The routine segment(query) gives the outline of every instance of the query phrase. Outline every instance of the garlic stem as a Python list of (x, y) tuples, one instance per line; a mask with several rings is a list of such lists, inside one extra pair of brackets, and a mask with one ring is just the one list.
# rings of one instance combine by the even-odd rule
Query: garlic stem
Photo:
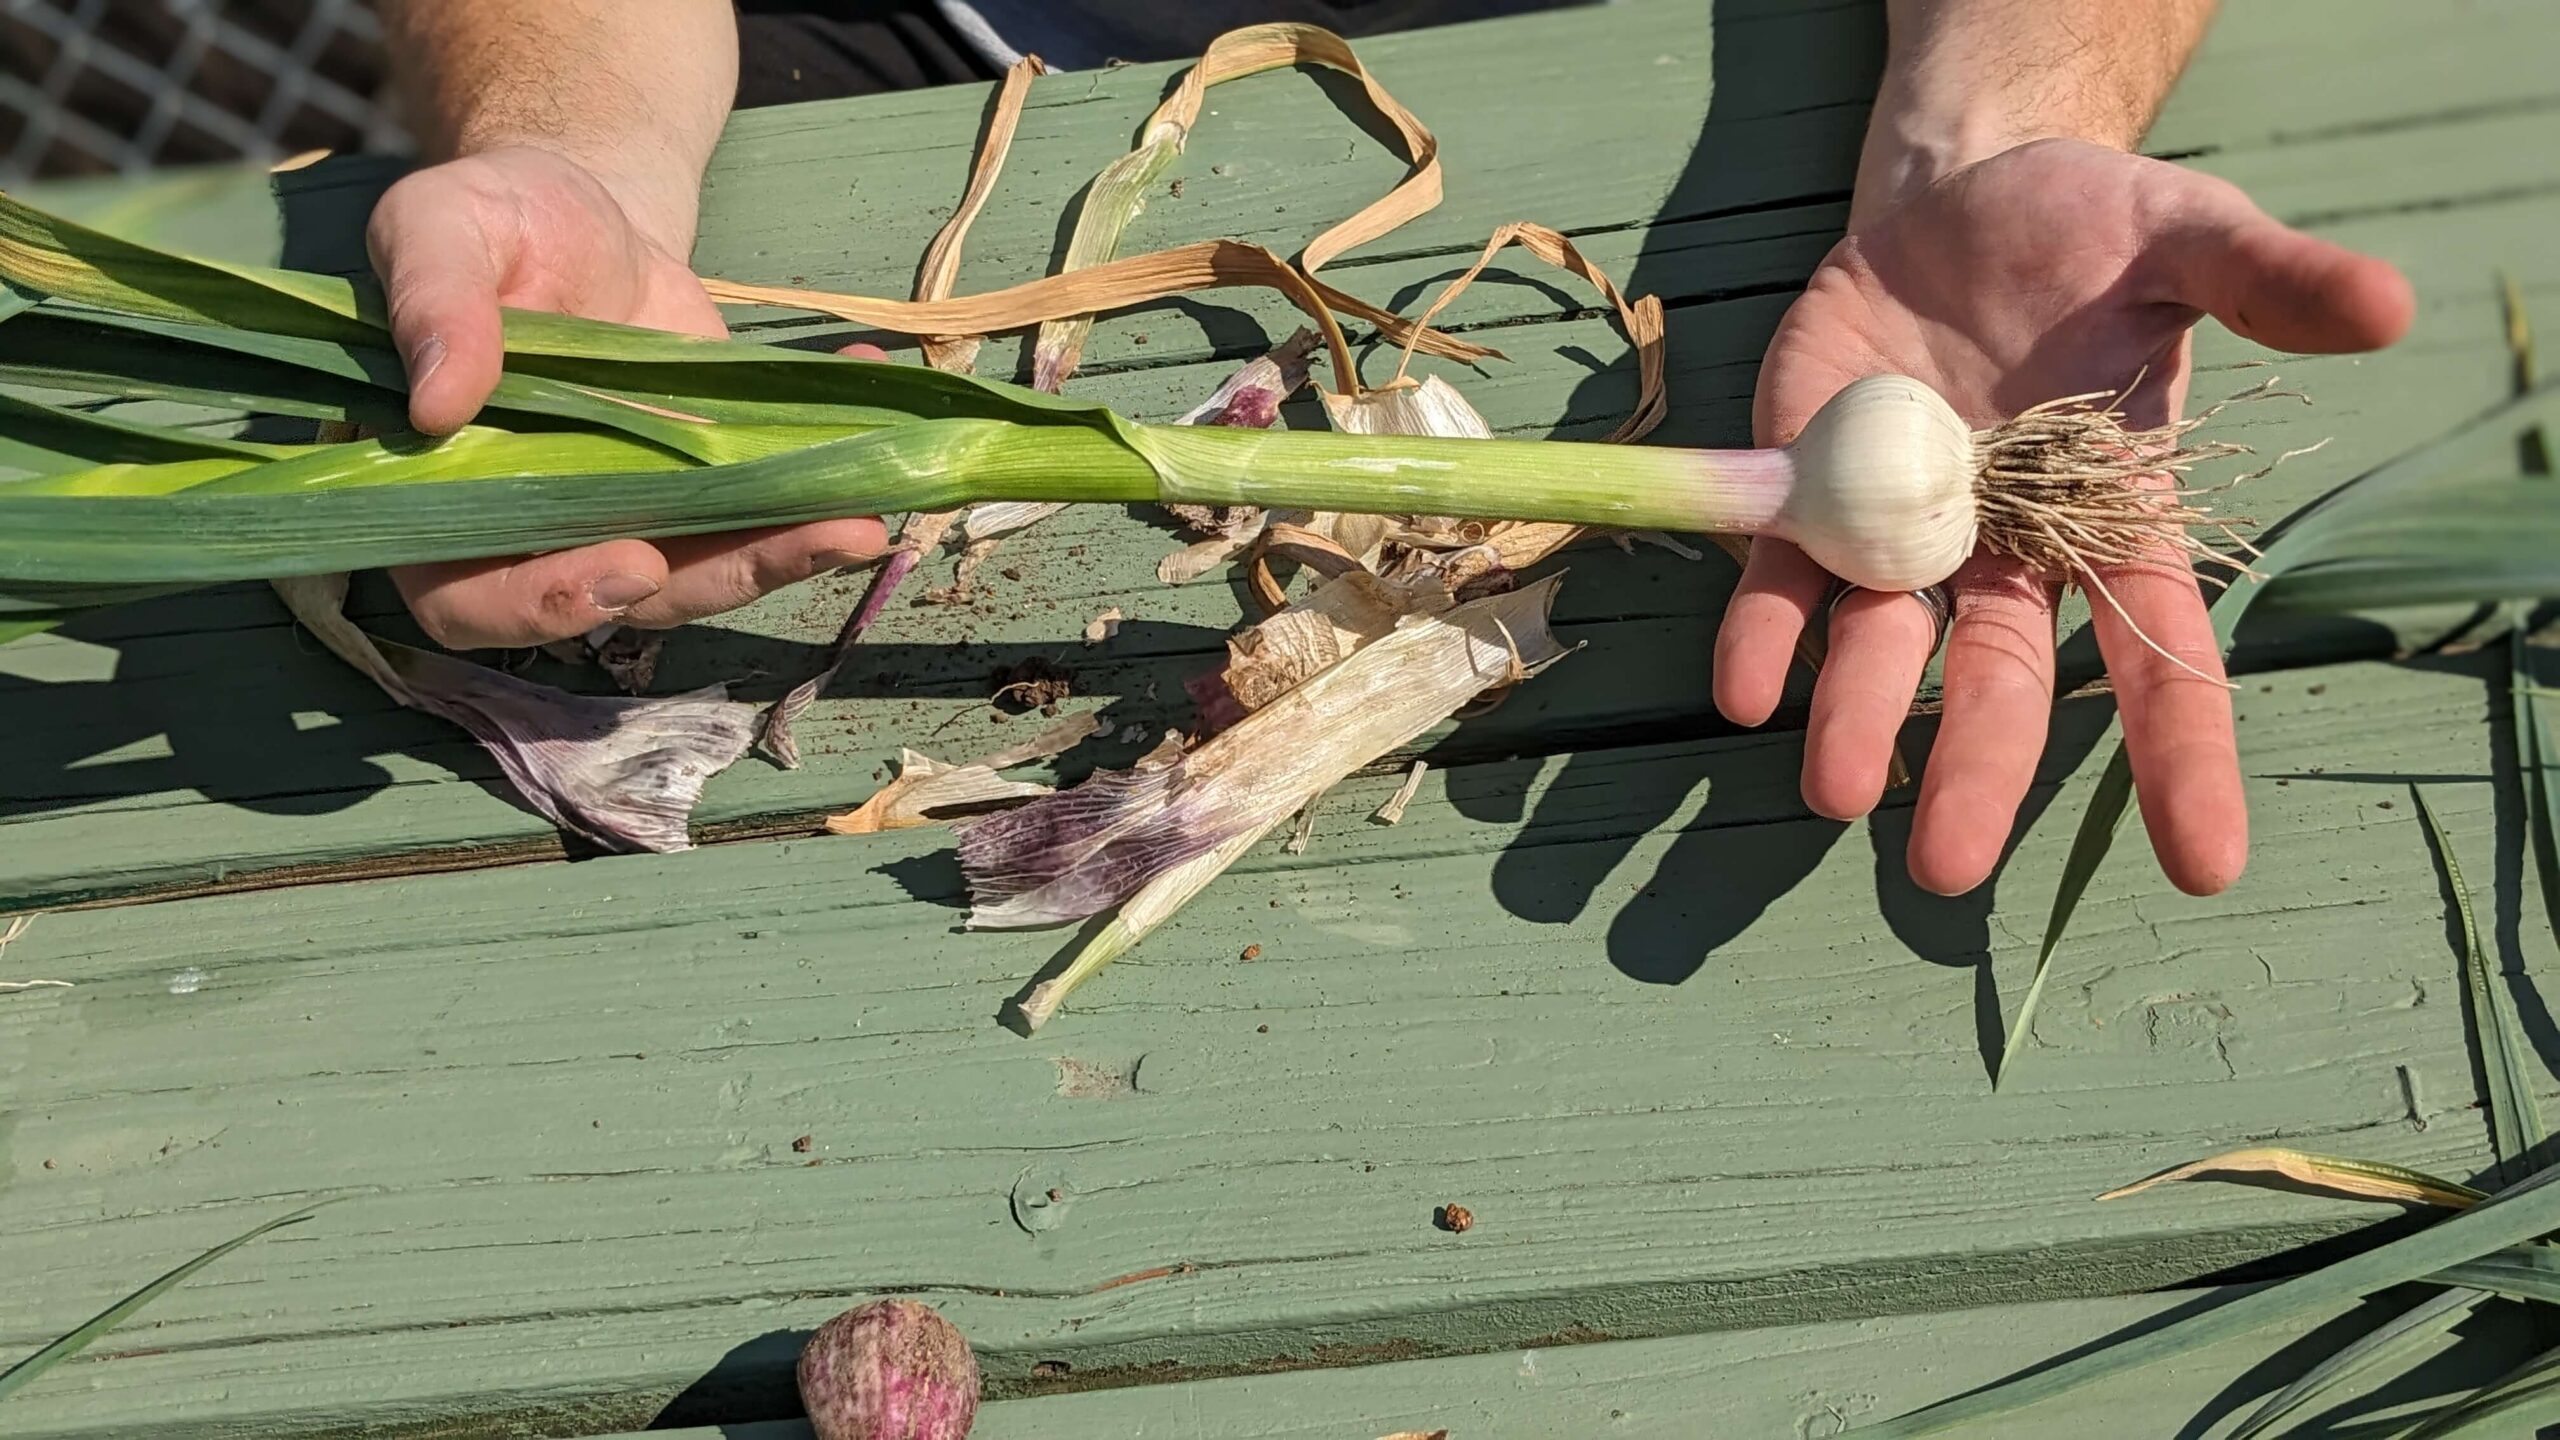
[(1794, 542), (1835, 575), (1862, 588), (1904, 592), (1945, 581), (1978, 545), (2058, 576), (2171, 555), (2214, 556), (2193, 531), (2214, 519), (2149, 481), (2241, 447), (2183, 442), (2207, 415), (2138, 431), (2087, 397), (2048, 403), (1978, 436), (1921, 383), (1880, 375), (1846, 387), (1785, 450), (1706, 451), (1573, 442), (1457, 439), (1132, 424), (1114, 417), (1037, 423), (975, 418), (916, 419), (702, 468), (581, 473), (437, 473), (434, 448), (295, 486), (292, 492), (159, 493), (157, 466), (107, 467), (65, 480), (101, 483), (100, 493), (0, 494), (0, 575), (14, 588), (187, 585), (551, 550), (619, 537), (655, 538), (895, 511), (939, 513), (989, 501), (1165, 503), (1540, 522), (1611, 529), (1770, 536)]

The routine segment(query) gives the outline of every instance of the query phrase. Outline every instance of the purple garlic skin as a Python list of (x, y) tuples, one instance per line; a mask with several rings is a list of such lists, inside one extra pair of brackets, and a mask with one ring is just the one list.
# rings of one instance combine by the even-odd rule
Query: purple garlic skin
[(980, 1376), (972, 1351), (959, 1331), (926, 1304), (894, 1299), (870, 1302), (831, 1319), (810, 1337), (797, 1363), (798, 1388), (817, 1440), (964, 1440), (973, 1423), (979, 1400)]

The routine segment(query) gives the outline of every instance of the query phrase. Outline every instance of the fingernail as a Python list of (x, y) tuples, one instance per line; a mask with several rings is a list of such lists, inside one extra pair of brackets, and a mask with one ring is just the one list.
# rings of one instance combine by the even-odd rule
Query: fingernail
[(870, 564), (880, 557), (875, 553), (862, 553), (840, 550), (821, 550), (812, 555), (813, 574), (822, 574), (832, 571)]
[(660, 587), (656, 582), (640, 575), (624, 573), (605, 576), (592, 583), (589, 594), (591, 602), (597, 609), (610, 613), (621, 612), (657, 593)]
[(407, 368), (411, 386), (422, 384), (446, 359), (447, 346), (440, 336), (431, 334), (412, 347), (407, 357)]

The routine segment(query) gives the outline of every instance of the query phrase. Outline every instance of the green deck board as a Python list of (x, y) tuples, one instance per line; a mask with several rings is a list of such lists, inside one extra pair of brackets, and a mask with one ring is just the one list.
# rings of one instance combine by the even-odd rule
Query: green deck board
[[(0, 1349), (32, 1349), (115, 1287), (313, 1193), (363, 1196), (235, 1257), (19, 1400), (32, 1434), (284, 1435), (478, 1416), (613, 1430), (642, 1422), (739, 1346), (883, 1288), (922, 1289), (972, 1334), (999, 1389), (1022, 1390), (1044, 1360), (1124, 1380), (1286, 1363), (1507, 1348), (1560, 1332), (1622, 1338), (2131, 1291), (2186, 1280), (2373, 1220), (2366, 1208), (2213, 1187), (2099, 1207), (2094, 1192), (2201, 1152), (2271, 1138), (2467, 1175), (2487, 1164), (2440, 896), (2400, 778), (2423, 775), (2472, 872), (2495, 875), (2529, 915), (2540, 903), (2493, 851), (2496, 665), (2477, 657), (2405, 668), (2363, 663), (2266, 678), (2243, 707), (2258, 849), (2248, 881), (2219, 900), (2184, 900), (2130, 854), (2094, 884), (2020, 1076), (1996, 1097), (1984, 1083), (1985, 957), (2013, 1000), (2089, 775), (2104, 702), (2068, 704), (2037, 830), (1992, 897), (1932, 902), (1894, 878), (1905, 809), (1850, 828), (1803, 816), (1783, 735), (1452, 768), (1393, 830), (1364, 818), (1394, 782), (1358, 782), (1326, 807), (1306, 856), (1261, 851), (1027, 1044), (992, 1018), (1063, 937), (958, 935), (940, 836), (792, 842), (48, 914), (8, 951), (11, 973), (78, 981), (0, 1006), (0, 1270), (16, 1278)], [(1056, 1224), (1017, 1225), (1015, 1195), (1069, 1194)], [(1431, 1207), (1455, 1199), (1479, 1217), (1463, 1238), (1432, 1229)], [(748, 1367), (743, 1403), (773, 1404), (780, 1371)], [(1089, 1293), (1118, 1275), (1178, 1263), (1197, 1272)]]
[[(0, 703), (28, 717), (0, 776), (0, 907), (21, 908), (395, 864), (472, 863), (558, 853), (550, 829), (490, 786), (494, 771), (459, 732), (395, 708), (291, 630), (261, 589), (235, 588), (133, 607), (0, 651)], [(968, 747), (992, 671), (1032, 653), (1067, 661), (1119, 726), (1182, 722), (1181, 678), (1211, 663), (1244, 610), (1231, 585), (1164, 587), (1151, 571), (1175, 538), (1136, 515), (1103, 508), (1065, 516), (1014, 540), (985, 575), (995, 593), (977, 607), (893, 609), (857, 663), (802, 725), (809, 765), (789, 775), (751, 759), (712, 782), (700, 818), (717, 833), (792, 825), (862, 800), (898, 746)], [(2334, 137), (2212, 157), (2213, 164), (2303, 206), (2378, 195), (2390, 212), (2341, 217), (2323, 228), (2407, 266), (2424, 300), (2417, 330), (2385, 356), (2288, 359), (2279, 372), (2317, 399), (2232, 414), (2232, 433), (2270, 454), (2326, 437), (2332, 445), (2250, 486), (2229, 504), (2261, 519), (2283, 514), (2361, 468), (2426, 441), (2495, 402), (2508, 380), (2497, 274), (2515, 272), (2531, 298), (2560, 295), (2560, 196), (2528, 193), (2549, 152), (2518, 144), (2518, 125), (2552, 126), (2550, 116), (2498, 114), (2443, 122), (2429, 143), (2475, 157), (2463, 165), (2401, 166), (2387, 185), (2358, 176), (2365, 147), (2406, 144), (2410, 131)], [(1486, 720), (1425, 738), (1439, 756), (1510, 753), (1726, 730), (1709, 701), (1711, 634), (1732, 577), (1727, 562), (1595, 549), (1572, 557), (1560, 615), (1587, 651), (1589, 680), (1559, 693), (1533, 693)], [(1515, 357), (1466, 385), (1496, 423), (1535, 431), (1604, 425), (1632, 397), (1621, 361), (1595, 382), (1583, 357), (1620, 353), (1607, 321), (1589, 316), (1513, 323), (1499, 333)], [(858, 578), (802, 587), (673, 637), (662, 688), (725, 680), (766, 699), (805, 672), (860, 588)], [(1783, 294), (1686, 304), (1672, 312), (1671, 357), (1679, 409), (1665, 437), (1695, 443), (1738, 443), (1756, 356)], [(2248, 664), (2292, 663), (2435, 639), (2456, 630), (2465, 612), (2440, 608), (2381, 617), (2382, 624), (2277, 628), (2253, 637)], [(1090, 393), (1141, 414), (1165, 414), (1214, 386), (1226, 363), (1201, 359), (1095, 375)], [(2260, 353), (2209, 326), (2200, 343), (2199, 398), (2259, 379), (2237, 365)], [(1711, 289), (1736, 275), (1786, 272), (1763, 238), (1748, 259), (1704, 243)], [(1085, 619), (1115, 605), (1132, 619), (1117, 640), (1089, 650), (1077, 639)], [(1649, 662), (1661, 654), (1695, 655), (1696, 665), (1668, 671)], [(366, 613), (395, 610), (376, 586)]]
[[(1453, 1440), (1544, 1440), (1595, 1435), (1617, 1440), (1691, 1440), (1702, 1435), (1820, 1440), (1997, 1378), (2075, 1346), (2153, 1322), (2205, 1297), (2180, 1295), (2045, 1303), (1644, 1341), (1604, 1343), (996, 1402), (981, 1409), (973, 1440), (1370, 1440), (1380, 1433), (1448, 1429)], [(2353, 1326), (2369, 1325), (2402, 1302), (2397, 1296), (2326, 1330), (2327, 1316), (2165, 1364), (1967, 1432), (1991, 1440), (2037, 1440), (2064, 1434), (2202, 1439), (2225, 1431), (2255, 1400), (2289, 1381)], [(2490, 1378), (2525, 1355), (2520, 1340), (2480, 1328), (2420, 1349), (2407, 1380), (2388, 1368), (2335, 1391), (2314, 1434), (2405, 1416)], [(611, 1440), (810, 1440), (809, 1426), (795, 1419), (607, 1437)]]
[[(2095, 1207), (2096, 1190), (2223, 1146), (2276, 1140), (2471, 1175), (2489, 1163), (2440, 895), (2404, 781), (2424, 777), (2515, 968), (2553, 958), (2503, 783), (2504, 670), (2484, 659), (2333, 663), (2458, 632), (2449, 610), (2252, 634), (2253, 676), (2240, 706), (2258, 848), (2242, 885), (2210, 902), (2172, 894), (2129, 834), (2084, 903), (2017, 1078), (1987, 1094), (1983, 1032), (2015, 1005), (2109, 713), (2102, 698), (2067, 702), (2015, 857), (1991, 894), (1931, 901), (1899, 879), (1909, 796), (1850, 828), (1802, 814), (1792, 735), (1729, 736), (1708, 710), (1705, 658), (1729, 568), (1602, 549), (1574, 556), (1560, 614), (1584, 651), (1488, 717), (1424, 739), (1439, 768), (1399, 829), (1365, 820), (1396, 779), (1372, 773), (1327, 803), (1305, 857), (1264, 848), (1028, 1043), (992, 1017), (1065, 936), (962, 936), (944, 836), (741, 844), (680, 856), (398, 875), (558, 853), (459, 733), (394, 708), (298, 637), (254, 587), (135, 607), (0, 652), (0, 909), (370, 873), (382, 878), (41, 916), (0, 971), (79, 982), (0, 1001), (0, 1357), (34, 1349), (140, 1279), (314, 1193), (361, 1197), (226, 1260), (10, 1405), (13, 1435), (566, 1435), (786, 1413), (796, 1335), (862, 1294), (916, 1287), (970, 1331), (999, 1394), (982, 1435), (1374, 1436), (1406, 1425), (1488, 1435), (1788, 1434), (1922, 1403), (2138, 1318), (2163, 1302), (2130, 1297), (2373, 1223), (2374, 1209), (2202, 1185)], [(1361, 51), (1446, 142), (1450, 202), (1328, 275), (1371, 299), (1416, 305), (1505, 219), (1564, 226), (1611, 272), (1671, 302), (1672, 443), (1740, 444), (1755, 359), (1788, 294), (1835, 235), (1880, 33), (1879, 5), (1627, 0), (1612, 10), (1383, 39)], [(2263, 520), (2490, 407), (2509, 385), (2497, 274), (2558, 305), (2560, 12), (2534, 0), (2431, 6), (2232, 0), (2150, 144), (2245, 185), (2271, 212), (2400, 262), (2420, 288), (2419, 329), (2386, 356), (2283, 361), (2320, 403), (2235, 416), (2265, 451), (2334, 436), (2237, 502)], [(802, 730), (808, 768), (783, 776), (751, 760), (713, 782), (701, 818), (746, 833), (859, 801), (898, 744), (959, 758), (1020, 735), (974, 705), (991, 668), (1033, 652), (1067, 660), (1116, 726), (1179, 723), (1181, 685), (1242, 613), (1228, 586), (1155, 584), (1165, 533), (1109, 509), (1065, 516), (1009, 545), (979, 612), (902, 608)], [(953, 90), (739, 116), (710, 180), (701, 263), (715, 273), (897, 294), (961, 185), (984, 91)], [(1399, 169), (1296, 76), (1227, 87), (1134, 243), (1234, 234), (1288, 250), (1384, 188)], [(1448, 314), (1513, 357), (1454, 378), (1509, 433), (1605, 429), (1633, 392), (1624, 348), (1576, 282), (1520, 262)], [(262, 175), (29, 192), (162, 243), (343, 270), (386, 165), (344, 160), (283, 178), (285, 238)], [(978, 289), (1044, 272), (1067, 197), (1127, 140), (1172, 66), (1043, 79), (962, 278)], [(1077, 390), (1145, 417), (1179, 411), (1292, 319), (1269, 297), (1228, 294), (1105, 321)], [(787, 685), (859, 586), (831, 580), (676, 636), (662, 684)], [(2043, 1412), (2013, 1433), (2164, 1433), (2266, 1348), (2237, 1347)], [(2206, 326), (2198, 398), (2248, 382), (2255, 351)], [(1068, 1193), (1059, 1224), (1022, 1228), (1013, 1195)], [(1133, 618), (1115, 642), (1086, 650), (1082, 621), (1115, 603)], [(2528, 1036), (2547, 1058), (2560, 1041), (2528, 986)], [(1480, 1217), (1463, 1238), (1428, 1224), (1453, 1199)], [(753, 334), (802, 339), (826, 327), (759, 316)], [(2435, 1383), (2495, 1372), (2475, 1353)]]

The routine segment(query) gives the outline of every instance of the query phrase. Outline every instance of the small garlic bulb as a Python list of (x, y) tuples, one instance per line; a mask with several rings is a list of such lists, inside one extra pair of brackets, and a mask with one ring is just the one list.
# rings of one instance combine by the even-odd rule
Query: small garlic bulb
[(1942, 583), (1971, 555), (1977, 543), (1976, 460), (1972, 431), (1933, 388), (1907, 377), (1886, 374), (1862, 378), (1843, 389), (1819, 410), (1787, 450), (1794, 461), (1794, 483), (1771, 531), (1796, 544), (1826, 570), (1858, 587), (1885, 591), (1911, 591)]

